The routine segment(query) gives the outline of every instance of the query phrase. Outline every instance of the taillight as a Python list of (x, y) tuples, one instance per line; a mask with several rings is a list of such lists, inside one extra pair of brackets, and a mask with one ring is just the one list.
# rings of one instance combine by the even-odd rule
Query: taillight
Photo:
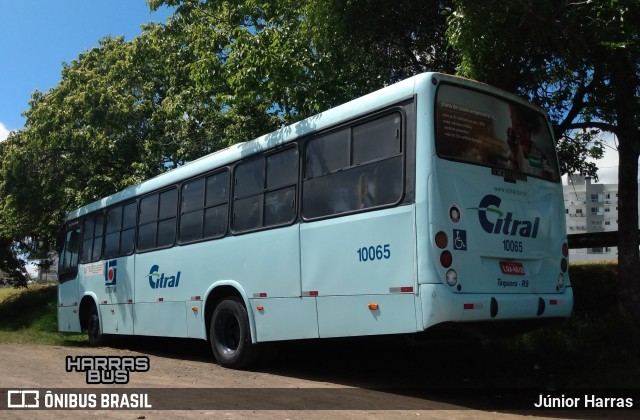
[(454, 269), (451, 269), (447, 271), (446, 276), (446, 281), (449, 286), (454, 286), (457, 284), (458, 280), (457, 273)]
[(450, 253), (447, 249), (440, 254), (440, 262), (443, 267), (446, 268), (450, 267), (452, 263), (453, 259), (451, 252)]
[(448, 243), (448, 239), (446, 233), (442, 231), (440, 231), (436, 234), (435, 238), (435, 242), (437, 246), (441, 249), (447, 248), (446, 247)]

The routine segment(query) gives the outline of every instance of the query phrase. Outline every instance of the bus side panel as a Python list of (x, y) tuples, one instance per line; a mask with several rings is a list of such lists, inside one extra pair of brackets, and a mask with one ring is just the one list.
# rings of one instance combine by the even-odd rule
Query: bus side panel
[(316, 299), (312, 297), (307, 298), (286, 298), (264, 299), (250, 299), (251, 307), (255, 321), (258, 342), (295, 339), (319, 338), (316, 305)]
[(187, 337), (191, 338), (195, 338), (206, 339), (207, 335), (204, 327), (205, 323), (203, 319), (204, 310), (202, 301), (185, 301), (186, 308), (187, 324)]
[(337, 295), (392, 294), (392, 288), (407, 287), (415, 287), (415, 255), (414, 206), (401, 206), (396, 208), (364, 213), (309, 223), (301, 225), (302, 292), (317, 292), (318, 296)]
[[(308, 223), (301, 226), (302, 277), (302, 295), (318, 295), (318, 320), (321, 337), (381, 333), (397, 333), (416, 330), (416, 315), (414, 297), (416, 292), (414, 206), (410, 205)], [(383, 308), (378, 312), (369, 310), (368, 303), (381, 302)]]
[(104, 305), (100, 305), (100, 315), (102, 332), (106, 334), (133, 334), (133, 311), (132, 304), (108, 304)]
[(187, 337), (186, 318), (186, 312), (185, 301), (179, 302), (139, 303), (135, 305), (136, 327), (136, 334), (142, 335), (176, 337)]
[(318, 297), (318, 311), (320, 338), (386, 334), (409, 333), (416, 332), (416, 321), (415, 298), (414, 294), (397, 294), (393, 295), (328, 296)]
[(79, 316), (78, 311), (78, 307), (60, 307), (60, 305), (57, 309), (57, 313), (58, 331), (63, 332), (81, 332), (81, 328)]
[(135, 256), (126, 256), (88, 264), (79, 267), (81, 279), (80, 285), (83, 295), (89, 294), (95, 295), (100, 315), (102, 333), (109, 334), (134, 334), (134, 318), (132, 304), (134, 300), (134, 268)]
[[(191, 302), (197, 296), (204, 300), (210, 287), (217, 282), (231, 282), (242, 285), (241, 294), (252, 298), (255, 294), (266, 294), (267, 298), (284, 297), (300, 297), (299, 225), (291, 226), (243, 235), (227, 237), (221, 240), (213, 240), (145, 253), (136, 254), (136, 282), (135, 335), (195, 336), (205, 338), (202, 333), (205, 329), (204, 308), (199, 312), (200, 316), (194, 319)], [(181, 302), (181, 310), (176, 309), (174, 323), (165, 333), (159, 335), (154, 322), (154, 313), (163, 318), (168, 302)], [(313, 329), (318, 330), (315, 313), (309, 320), (316, 325)], [(288, 325), (284, 323), (269, 327), (286, 329)], [(249, 317), (253, 317), (253, 311), (248, 308)]]

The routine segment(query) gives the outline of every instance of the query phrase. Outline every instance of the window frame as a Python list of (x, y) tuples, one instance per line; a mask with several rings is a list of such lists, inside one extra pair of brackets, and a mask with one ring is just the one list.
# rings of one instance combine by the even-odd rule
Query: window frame
[[(83, 231), (82, 244), (82, 250), (80, 258), (80, 264), (86, 264), (93, 263), (102, 260), (106, 222), (106, 210), (99, 210), (86, 215), (81, 222)], [(84, 250), (84, 242), (90, 239), (92, 240), (92, 248), (91, 250), (92, 258), (88, 259), (85, 259)], [(96, 236), (95, 227), (95, 220), (97, 216), (102, 216), (102, 226), (100, 234)], [(88, 232), (84, 229), (86, 221), (90, 218), (93, 218), (93, 225), (91, 237), (87, 237)], [(100, 239), (100, 251), (95, 259), (93, 252), (96, 243), (96, 239)]]
[[(176, 183), (140, 196), (137, 198), (138, 207), (136, 231), (135, 253), (144, 253), (162, 249), (167, 249), (176, 245), (178, 236), (179, 205), (180, 203), (180, 183)], [(174, 209), (175, 213), (172, 217), (166, 217), (162, 218), (160, 214), (161, 202), (161, 195), (172, 190), (176, 191), (176, 197)], [(173, 241), (158, 247), (159, 227), (160, 223), (165, 222), (174, 218), (174, 230)], [(155, 209), (155, 218), (141, 223), (142, 201), (157, 195), (157, 201)], [(149, 226), (155, 223), (155, 236), (154, 245), (148, 248), (140, 248), (140, 231), (143, 226)]]
[[(178, 194), (178, 217), (176, 230), (176, 243), (179, 245), (184, 245), (207, 241), (220, 239), (226, 237), (230, 229), (230, 212), (232, 195), (231, 180), (233, 171), (230, 166), (222, 166), (205, 174), (192, 178), (186, 179), (180, 184)], [(207, 184), (207, 180), (211, 177), (224, 173), (225, 171), (228, 175), (227, 182), (227, 194), (226, 201), (217, 203), (211, 205), (207, 205), (207, 195), (208, 191)], [(182, 197), (183, 187), (188, 184), (202, 179), (203, 185), (202, 207), (194, 210), (183, 212), (182, 207), (183, 202)], [(226, 227), (224, 232), (220, 234), (212, 236), (206, 236), (206, 214), (207, 210), (222, 206), (227, 205), (226, 218)], [(203, 212), (202, 213), (201, 237), (197, 239), (185, 240), (181, 240), (181, 230), (182, 216), (200, 211)]]
[[(138, 201), (134, 199), (121, 202), (117, 204), (104, 209), (103, 213), (104, 217), (103, 224), (103, 230), (101, 256), (101, 260), (109, 260), (132, 255), (136, 252), (137, 241), (138, 213), (139, 212)], [(110, 212), (119, 208), (120, 210), (120, 228), (111, 232), (107, 232), (108, 222), (108, 217)], [(107, 255), (105, 251), (107, 243), (107, 234), (114, 234), (118, 232), (118, 247), (117, 252), (113, 255)], [(133, 246), (130, 251), (123, 253), (122, 250), (122, 240), (123, 232), (133, 230), (134, 235), (133, 240)], [(125, 230), (123, 227), (125, 220), (125, 207), (133, 204), (135, 205), (135, 222), (132, 226), (128, 226)]]
[[(303, 153), (301, 157), (302, 165), (300, 179), (300, 216), (303, 221), (308, 222), (346, 216), (366, 212), (396, 207), (404, 201), (407, 190), (407, 159), (409, 151), (407, 149), (409, 130), (408, 124), (409, 118), (403, 101), (395, 105), (370, 113), (365, 116), (316, 134), (304, 141)], [(314, 217), (309, 217), (305, 215), (304, 197), (305, 185), (307, 181), (325, 176), (329, 176), (361, 167), (390, 160), (400, 157), (401, 165), (401, 177), (400, 182), (401, 190), (397, 200), (393, 202)], [(400, 153), (396, 155), (381, 157), (361, 163), (354, 163), (353, 154), (353, 129), (366, 123), (398, 113), (401, 120), (399, 125), (400, 131)], [(306, 177), (307, 161), (306, 153), (309, 144), (320, 138), (340, 131), (341, 130), (349, 130), (349, 166), (345, 167), (314, 177)]]
[[(232, 173), (229, 208), (228, 232), (234, 235), (238, 235), (293, 225), (298, 219), (298, 215), (301, 186), (300, 178), (302, 165), (299, 143), (295, 141), (253, 156), (244, 160), (235, 162)], [(268, 188), (269, 170), (267, 161), (269, 157), (282, 153), (293, 150), (296, 155), (296, 173), (293, 184), (279, 185), (271, 189)], [(266, 207), (266, 197), (271, 193), (294, 187), (292, 217), (285, 222), (265, 225)], [(236, 198), (236, 175), (239, 167), (245, 164), (249, 164), (260, 159), (263, 160), (263, 187), (261, 191), (250, 195), (242, 195)], [(260, 226), (252, 227), (245, 229), (235, 229), (235, 222), (237, 201), (261, 197), (261, 222)]]
[[(65, 224), (58, 234), (58, 240), (61, 244), (58, 263), (58, 283), (60, 284), (77, 278), (80, 263), (83, 241), (83, 234), (82, 230), (83, 226), (80, 219), (75, 219)], [(74, 232), (77, 232), (77, 250), (75, 258), (75, 262), (66, 267), (63, 267), (65, 256), (68, 250), (67, 246), (71, 241), (69, 235), (73, 235)]]

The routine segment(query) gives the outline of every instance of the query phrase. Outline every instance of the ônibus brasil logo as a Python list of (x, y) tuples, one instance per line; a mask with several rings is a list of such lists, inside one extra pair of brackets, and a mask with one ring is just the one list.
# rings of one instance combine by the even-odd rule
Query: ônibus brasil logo
[(488, 233), (525, 237), (536, 238), (538, 233), (540, 218), (536, 217), (533, 222), (529, 220), (521, 220), (515, 219), (513, 213), (509, 212), (505, 213), (499, 209), (501, 202), (499, 197), (492, 195), (486, 195), (480, 202), (479, 207), (469, 208), (478, 211), (478, 216), (481, 227)]
[(159, 273), (159, 265), (153, 265), (150, 269), (148, 277), (149, 282), (151, 289), (164, 288), (171, 288), (178, 287), (180, 279), (181, 272), (179, 271), (174, 275), (169, 276), (164, 273)]

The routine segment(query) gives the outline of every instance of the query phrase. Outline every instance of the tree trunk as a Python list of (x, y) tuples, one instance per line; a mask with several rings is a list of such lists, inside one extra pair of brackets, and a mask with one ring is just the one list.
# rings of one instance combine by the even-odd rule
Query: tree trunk
[(611, 80), (613, 89), (618, 128), (617, 132), (619, 143), (619, 165), (618, 230), (619, 234), (618, 257), (619, 282), (618, 289), (618, 304), (621, 315), (631, 321), (640, 319), (640, 261), (639, 251), (640, 239), (638, 233), (638, 161), (640, 154), (640, 128), (637, 120), (640, 109), (635, 93), (638, 83), (634, 70), (624, 52), (618, 52), (614, 57), (614, 73)]
[(638, 185), (637, 181), (639, 156), (637, 147), (633, 147), (633, 139), (625, 139), (619, 138), (620, 145), (619, 150), (619, 165), (618, 230), (618, 265), (619, 277), (618, 298), (621, 314), (632, 319), (640, 319), (640, 276), (638, 272), (640, 268), (638, 224)]

